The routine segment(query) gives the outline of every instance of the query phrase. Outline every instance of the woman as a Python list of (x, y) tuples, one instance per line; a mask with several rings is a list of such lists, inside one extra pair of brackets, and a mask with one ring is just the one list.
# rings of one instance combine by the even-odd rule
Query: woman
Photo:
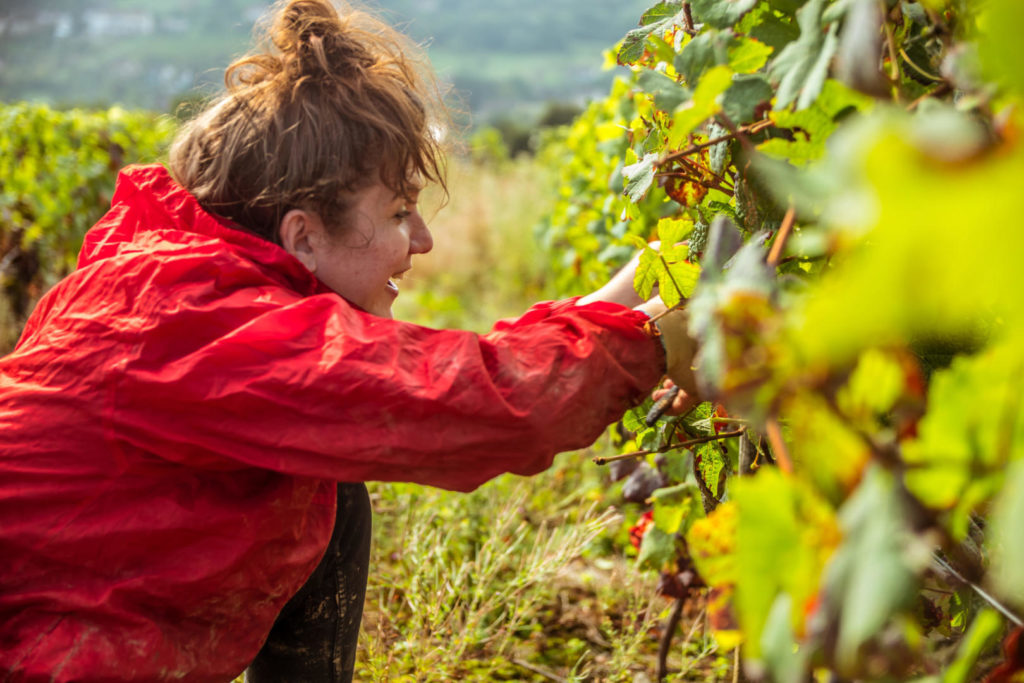
[[(585, 446), (657, 381), (666, 368), (663, 348), (644, 329), (657, 303), (638, 305), (628, 269), (600, 290), (579, 300), (542, 303), (485, 335), (420, 327), (390, 319), (398, 280), (433, 243), (415, 202), (423, 184), (443, 181), (441, 152), (431, 130), (434, 102), (397, 34), (355, 12), (341, 16), (324, 0), (292, 0), (276, 9), (267, 48), (230, 66), (226, 94), (180, 132), (170, 155), (170, 172), (159, 166), (128, 167), (119, 179), (111, 210), (86, 236), (77, 269), (41, 300), (14, 352), (0, 361), (0, 667), (4, 681), (228, 681), (248, 666), (249, 680), (350, 681), (367, 572), (370, 510), (364, 480), (410, 481), (466, 491), (503, 472), (537, 473), (560, 451)], [(670, 314), (658, 323), (670, 354), (669, 375), (689, 387), (689, 348), (680, 314)]]

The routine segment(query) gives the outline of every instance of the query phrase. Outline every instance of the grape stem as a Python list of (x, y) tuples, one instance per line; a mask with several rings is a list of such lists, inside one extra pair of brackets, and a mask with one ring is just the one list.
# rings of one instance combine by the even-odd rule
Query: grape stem
[(609, 456), (596, 456), (591, 460), (598, 465), (603, 465), (620, 460), (643, 457), (650, 454), (657, 454), (679, 449), (684, 449), (690, 446), (737, 437), (746, 431), (745, 427), (740, 429), (709, 436), (695, 438), (680, 442), (669, 444), (653, 450), (641, 450), (633, 452)]

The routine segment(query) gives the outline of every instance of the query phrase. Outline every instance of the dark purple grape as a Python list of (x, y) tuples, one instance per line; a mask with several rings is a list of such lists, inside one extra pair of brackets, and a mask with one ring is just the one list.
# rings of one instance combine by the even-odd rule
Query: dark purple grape
[(609, 465), (609, 470), (612, 482), (618, 481), (633, 473), (640, 466), (640, 460), (636, 458), (628, 458), (628, 459), (612, 461)]
[(666, 483), (662, 476), (647, 463), (641, 463), (632, 473), (626, 481), (623, 487), (623, 499), (630, 502), (642, 503), (648, 499), (656, 489), (663, 487)]

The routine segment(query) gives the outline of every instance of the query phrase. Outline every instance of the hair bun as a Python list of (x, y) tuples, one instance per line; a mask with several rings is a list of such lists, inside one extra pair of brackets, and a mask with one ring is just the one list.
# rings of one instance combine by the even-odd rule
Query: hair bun
[(268, 32), (270, 41), (279, 52), (283, 68), (292, 78), (311, 77), (349, 76), (352, 72), (368, 69), (377, 61), (359, 37), (359, 31), (340, 16), (336, 8), (328, 0), (289, 0), (276, 15), (276, 19)]

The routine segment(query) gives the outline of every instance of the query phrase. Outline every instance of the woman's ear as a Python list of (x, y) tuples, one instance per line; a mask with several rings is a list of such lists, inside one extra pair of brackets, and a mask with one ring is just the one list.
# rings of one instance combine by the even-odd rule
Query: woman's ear
[(299, 260), (309, 270), (315, 274), (317, 263), (316, 252), (323, 235), (324, 226), (316, 214), (302, 209), (292, 209), (287, 212), (282, 219), (279, 228), (279, 234), (282, 246), (287, 252)]

